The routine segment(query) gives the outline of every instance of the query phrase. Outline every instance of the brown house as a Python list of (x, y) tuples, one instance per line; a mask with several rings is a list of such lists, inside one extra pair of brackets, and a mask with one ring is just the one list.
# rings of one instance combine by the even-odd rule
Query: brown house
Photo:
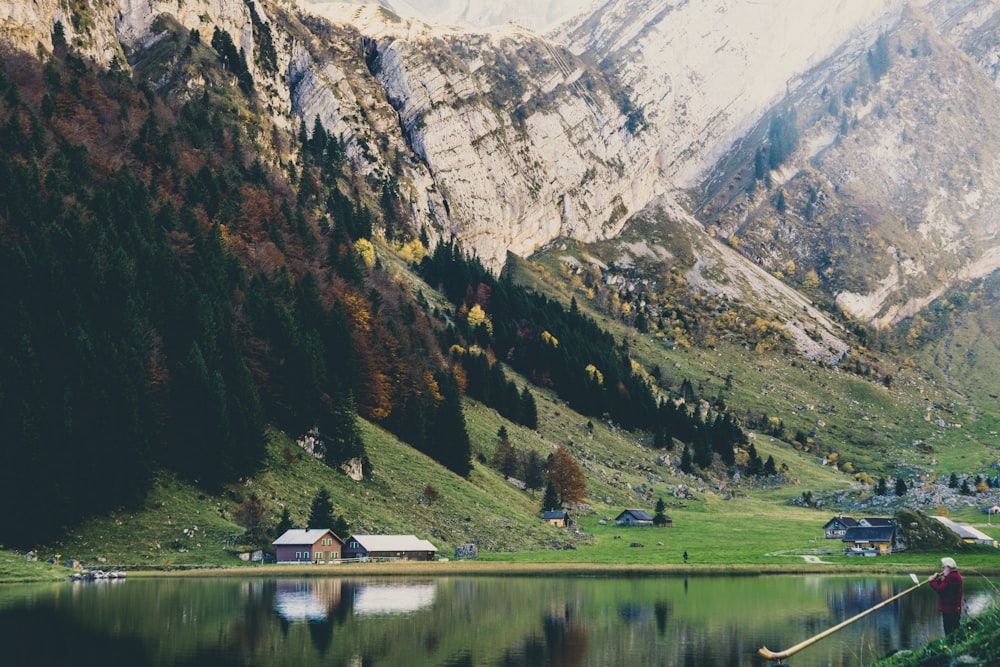
[(562, 510), (556, 511), (545, 511), (542, 518), (544, 522), (557, 527), (566, 527), (569, 523), (569, 517), (567, 512)]
[(328, 529), (306, 529), (291, 529), (287, 531), (273, 542), (276, 549), (276, 562), (280, 564), (285, 563), (322, 563), (337, 562), (343, 558), (344, 541)]
[(895, 525), (883, 526), (859, 526), (849, 527), (842, 538), (845, 548), (845, 553), (849, 555), (891, 555), (895, 536)]

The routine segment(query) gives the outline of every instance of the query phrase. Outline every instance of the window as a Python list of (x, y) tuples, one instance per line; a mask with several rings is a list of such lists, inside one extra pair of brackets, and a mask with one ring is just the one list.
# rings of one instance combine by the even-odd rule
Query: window
[(335, 551), (333, 552), (331, 552), (331, 554), (330, 558), (333, 559), (338, 559), (339, 557), (339, 553)]
[(301, 552), (296, 552), (295, 555), (295, 559), (301, 559)]
[(310, 552), (306, 551), (307, 552), (303, 552), (303, 559), (306, 560), (310, 559)]

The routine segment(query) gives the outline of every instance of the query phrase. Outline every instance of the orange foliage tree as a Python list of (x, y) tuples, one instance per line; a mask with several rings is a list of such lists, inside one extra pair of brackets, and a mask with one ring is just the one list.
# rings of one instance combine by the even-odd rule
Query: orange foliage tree
[(578, 503), (584, 500), (586, 491), (585, 482), (582, 469), (568, 449), (561, 444), (548, 459), (547, 473), (548, 479), (553, 483), (563, 505), (570, 503)]

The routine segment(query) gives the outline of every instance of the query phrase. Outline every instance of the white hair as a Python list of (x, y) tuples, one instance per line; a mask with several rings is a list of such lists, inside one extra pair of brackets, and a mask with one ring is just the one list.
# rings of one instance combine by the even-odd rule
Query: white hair
[(941, 563), (943, 567), (947, 567), (954, 570), (957, 569), (957, 565), (954, 559), (950, 557), (945, 557), (941, 559)]

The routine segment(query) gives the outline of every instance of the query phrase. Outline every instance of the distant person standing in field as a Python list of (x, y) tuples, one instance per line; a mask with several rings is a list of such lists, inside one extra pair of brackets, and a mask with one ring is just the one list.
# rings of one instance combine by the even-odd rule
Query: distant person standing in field
[(683, 554), (683, 563), (685, 563), (685, 565), (688, 561), (688, 554), (686, 550), (685, 550)]
[(938, 595), (938, 611), (942, 614), (943, 628), (946, 635), (950, 634), (959, 627), (963, 603), (963, 579), (953, 558), (945, 557), (941, 561), (943, 571), (930, 576), (928, 580), (931, 586)]

